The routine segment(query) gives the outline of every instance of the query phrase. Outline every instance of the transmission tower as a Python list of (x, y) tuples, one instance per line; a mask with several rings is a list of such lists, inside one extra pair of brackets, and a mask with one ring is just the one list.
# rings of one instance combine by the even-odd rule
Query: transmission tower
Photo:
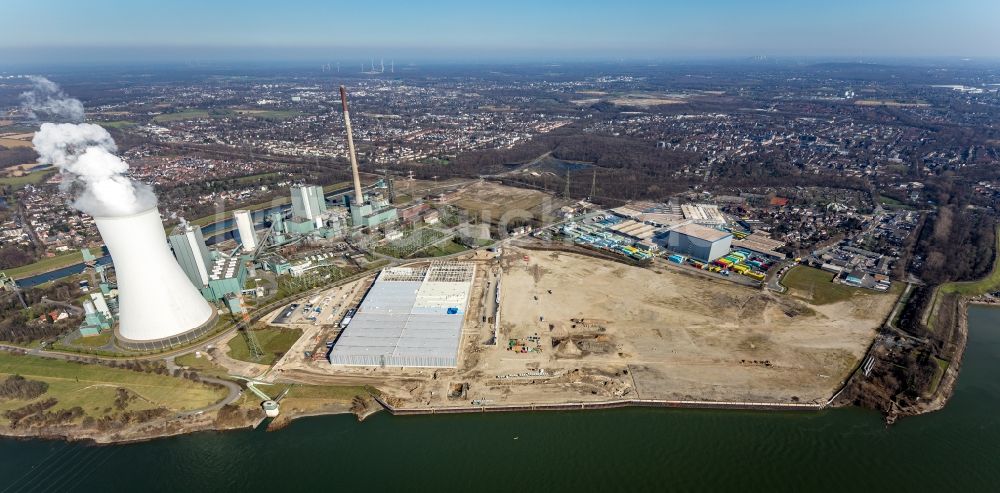
[(20, 288), (14, 279), (10, 278), (6, 273), (0, 272), (0, 290), (9, 290), (16, 294), (23, 308), (27, 309), (28, 308)]
[(255, 361), (259, 360), (263, 356), (263, 352), (255, 335), (250, 327), (244, 327), (242, 330), (243, 335), (251, 356)]
[(566, 174), (566, 179), (564, 197), (568, 199), (570, 198), (570, 171), (571, 170), (567, 169)]
[(251, 322), (249, 313), (244, 306), (243, 311), (243, 327), (241, 331), (242, 333), (251, 356), (255, 361), (259, 360), (263, 356), (263, 352), (257, 339), (250, 325)]

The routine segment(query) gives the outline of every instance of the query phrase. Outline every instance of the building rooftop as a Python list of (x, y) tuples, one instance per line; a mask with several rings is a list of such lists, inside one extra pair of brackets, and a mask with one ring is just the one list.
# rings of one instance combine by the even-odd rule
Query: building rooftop
[(208, 278), (212, 280), (228, 279), (236, 276), (239, 270), (240, 264), (240, 259), (236, 257), (229, 258), (221, 257), (215, 260)]
[(712, 242), (731, 236), (731, 233), (692, 223), (693, 224), (685, 224), (677, 227), (671, 230), (685, 235)]
[(372, 286), (350, 323), (337, 340), (330, 353), (330, 363), (337, 365), (366, 366), (446, 367), (456, 367), (463, 322), (475, 269), (474, 264), (455, 262), (436, 262), (425, 268), (399, 267), (383, 270)]

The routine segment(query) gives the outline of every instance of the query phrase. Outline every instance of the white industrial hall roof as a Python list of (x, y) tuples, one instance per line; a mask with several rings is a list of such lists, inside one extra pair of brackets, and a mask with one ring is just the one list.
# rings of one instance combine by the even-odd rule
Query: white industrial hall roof
[(337, 340), (330, 353), (330, 362), (335, 365), (421, 367), (456, 367), (464, 316), (466, 311), (475, 268), (473, 263), (436, 262), (425, 268), (400, 267), (384, 270), (375, 281), (350, 323)]

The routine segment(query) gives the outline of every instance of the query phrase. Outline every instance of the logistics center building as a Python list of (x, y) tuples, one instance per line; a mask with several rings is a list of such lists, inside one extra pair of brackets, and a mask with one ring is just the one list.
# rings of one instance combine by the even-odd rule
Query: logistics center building
[(425, 367), (456, 368), (463, 324), (475, 271), (475, 264), (463, 262), (435, 262), (425, 267), (398, 267), (382, 270), (348, 325), (335, 342), (328, 358), (332, 365), (395, 367)]
[(670, 230), (667, 235), (665, 247), (672, 252), (683, 254), (704, 262), (709, 262), (724, 256), (730, 252), (732, 241), (731, 233), (692, 223), (682, 225)]

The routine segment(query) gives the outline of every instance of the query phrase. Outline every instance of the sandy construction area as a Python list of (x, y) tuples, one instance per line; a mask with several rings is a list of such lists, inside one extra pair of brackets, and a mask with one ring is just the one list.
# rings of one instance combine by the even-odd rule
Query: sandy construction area
[(801, 402), (825, 402), (842, 383), (866, 349), (895, 300), (889, 295), (870, 294), (845, 303), (814, 307), (797, 300), (721, 281), (715, 281), (670, 271), (654, 271), (564, 253), (546, 252), (511, 252), (505, 261), (501, 303), (504, 340), (539, 335), (542, 352), (501, 356), (494, 364), (510, 360), (510, 356), (557, 371), (591, 367), (598, 372), (628, 370), (640, 398)]
[[(574, 254), (506, 247), (500, 260), (480, 256), (464, 328), (458, 369), (332, 367), (324, 361), (285, 360), (277, 371), (277, 379), (315, 384), (375, 385), (397, 406), (404, 408), (541, 404), (630, 399), (649, 399), (824, 403), (837, 390), (863, 354), (895, 300), (893, 295), (874, 294), (854, 297), (848, 302), (813, 307), (795, 298), (676, 271), (636, 267)], [(491, 345), (497, 276), (501, 287), (501, 320), (497, 345)]]

